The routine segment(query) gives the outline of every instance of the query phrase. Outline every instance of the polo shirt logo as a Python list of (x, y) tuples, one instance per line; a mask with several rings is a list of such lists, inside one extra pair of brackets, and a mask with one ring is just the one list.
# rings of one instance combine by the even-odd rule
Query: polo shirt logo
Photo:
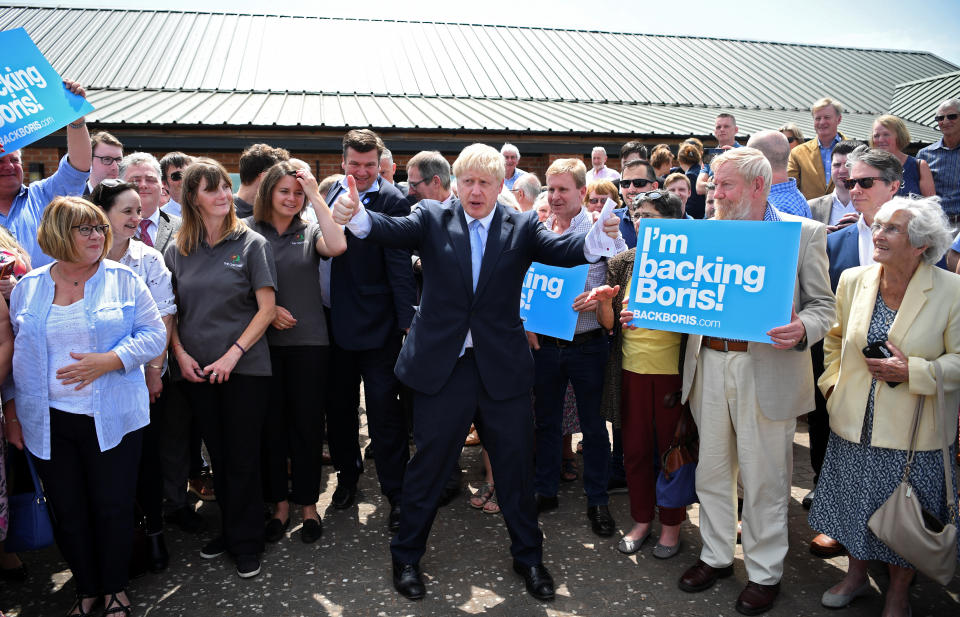
[(236, 268), (241, 268), (244, 266), (241, 262), (241, 258), (239, 254), (235, 254), (230, 257), (228, 261), (223, 262), (225, 266)]
[(291, 243), (292, 246), (296, 246), (301, 245), (305, 243), (305, 234), (302, 232), (300, 232)]

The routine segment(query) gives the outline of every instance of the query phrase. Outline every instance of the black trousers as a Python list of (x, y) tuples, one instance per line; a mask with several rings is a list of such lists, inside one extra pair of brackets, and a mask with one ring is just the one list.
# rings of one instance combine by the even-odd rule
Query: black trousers
[[(161, 468), (163, 487), (163, 496), (172, 510), (188, 505), (187, 483), (189, 470), (191, 465), (192, 432), (191, 428), (195, 423), (192, 412), (184, 394), (185, 380), (172, 381), (168, 372), (163, 378), (163, 407), (158, 409), (156, 420), (159, 437), (158, 452)], [(151, 423), (155, 422), (155, 411), (151, 407)]]
[(102, 595), (121, 591), (127, 587), (134, 528), (134, 505), (143, 429), (128, 433), (117, 446), (104, 452), (100, 451), (93, 417), (50, 409), (50, 460), (34, 459), (56, 521), (56, 536), (58, 547), (72, 571), (79, 593), (86, 595)]
[(234, 555), (256, 554), (263, 551), (263, 504), (261, 478), (261, 435), (269, 397), (270, 377), (233, 374), (228, 381), (218, 384), (185, 382), (184, 391), (190, 406), (198, 421), (202, 437), (208, 448), (214, 469), (214, 486), (221, 515), (222, 531), (227, 550)]
[(400, 530), (390, 543), (393, 559), (403, 563), (418, 563), (425, 552), (427, 539), (436, 514), (443, 487), (455, 466), (471, 423), (475, 424), (482, 442), (491, 460), (497, 496), (511, 540), (511, 555), (521, 564), (529, 566), (542, 563), (542, 534), (539, 528), (534, 497), (534, 423), (530, 393), (504, 400), (493, 400), (483, 386), (472, 351), (468, 351), (457, 363), (447, 382), (437, 394), (431, 395), (416, 392), (414, 402), (414, 438), (416, 450), (404, 477)]
[(320, 491), (320, 459), (323, 437), (323, 415), (322, 398), (316, 393), (324, 391), (329, 351), (328, 346), (271, 346), (270, 351), (273, 376), (271, 380), (270, 409), (263, 431), (263, 455), (264, 499), (272, 504), (288, 499), (287, 458), (291, 461), (292, 483), (292, 499), (295, 504), (303, 506), (317, 504)]
[(169, 380), (165, 380), (163, 384), (164, 388), (157, 400), (150, 404), (150, 424), (143, 429), (142, 447), (136, 493), (136, 499), (144, 515), (147, 533), (161, 532), (163, 527), (162, 513), (164, 481), (160, 455), (161, 431), (160, 421), (166, 403)]
[[(814, 471), (814, 484), (818, 481), (820, 472), (824, 461), (830, 432), (829, 417), (826, 406), (826, 401), (819, 388), (815, 385), (815, 409), (807, 414), (811, 465)], [(823, 342), (821, 341), (811, 346), (812, 364), (815, 384), (824, 373), (824, 359)]]
[(394, 374), (394, 369), (401, 345), (401, 337), (399, 333), (389, 339), (383, 348), (372, 350), (347, 350), (335, 344), (331, 345), (329, 383), (327, 390), (327, 436), (331, 457), (339, 475), (339, 482), (355, 486), (362, 468), (362, 458), (359, 446), (359, 392), (361, 377), (363, 381), (368, 425), (381, 491), (393, 505), (399, 503), (404, 474), (409, 456), (408, 431), (399, 400), (400, 383)]

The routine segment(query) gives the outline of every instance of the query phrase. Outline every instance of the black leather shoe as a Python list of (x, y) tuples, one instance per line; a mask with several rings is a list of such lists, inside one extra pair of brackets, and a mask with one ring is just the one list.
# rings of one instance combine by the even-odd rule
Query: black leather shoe
[(346, 509), (352, 506), (355, 502), (357, 493), (357, 489), (356, 485), (347, 485), (342, 483), (338, 483), (331, 500), (332, 506), (336, 509)]
[(274, 543), (278, 541), (282, 538), (289, 527), (290, 523), (290, 518), (288, 517), (286, 521), (282, 521), (272, 516), (265, 526), (264, 536), (265, 542)]
[(169, 564), (169, 554), (166, 547), (163, 532), (159, 532), (155, 534), (148, 534), (147, 538), (149, 549), (149, 568), (151, 572), (158, 573), (166, 570)]
[(591, 524), (593, 532), (601, 537), (609, 537), (613, 535), (615, 531), (615, 521), (610, 513), (607, 505), (599, 505), (597, 506), (589, 506), (587, 509), (587, 516)]
[(164, 515), (164, 520), (177, 526), (182, 532), (194, 534), (201, 533), (207, 529), (207, 524), (204, 518), (199, 514), (190, 506), (183, 506)]
[(513, 566), (514, 571), (521, 576), (524, 580), (527, 592), (536, 599), (543, 601), (554, 600), (554, 582), (548, 570), (540, 563), (530, 566), (525, 566), (514, 559)]
[(395, 533), (399, 531), (400, 525), (401, 510), (399, 505), (391, 505), (388, 521), (388, 528), (390, 532)]
[(453, 502), (460, 494), (460, 490), (459, 478), (457, 478), (457, 483), (455, 483), (448, 481), (441, 494), (439, 503), (439, 507), (445, 506)]
[(323, 532), (322, 523), (319, 519), (309, 518), (304, 520), (301, 530), (301, 539), (303, 543), (308, 544), (313, 543), (321, 537)]
[(538, 514), (549, 511), (558, 509), (559, 505), (558, 498), (557, 496), (551, 496), (536, 495), (536, 505)]
[(419, 600), (423, 598), (425, 594), (425, 588), (420, 575), (419, 564), (403, 564), (393, 560), (393, 583), (396, 590), (402, 595), (408, 599), (413, 600)]
[(808, 510), (812, 507), (812, 504), (815, 498), (815, 489), (808, 492), (802, 499), (801, 503), (802, 507)]

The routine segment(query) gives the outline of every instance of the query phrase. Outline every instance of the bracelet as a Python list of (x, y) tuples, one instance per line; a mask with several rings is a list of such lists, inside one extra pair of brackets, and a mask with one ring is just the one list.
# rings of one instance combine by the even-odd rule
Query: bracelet
[(164, 366), (160, 365), (150, 364), (145, 365), (149, 368), (160, 370), (162, 370)]
[(246, 354), (246, 350), (236, 341), (234, 341), (233, 344), (235, 346), (241, 350), (242, 354)]

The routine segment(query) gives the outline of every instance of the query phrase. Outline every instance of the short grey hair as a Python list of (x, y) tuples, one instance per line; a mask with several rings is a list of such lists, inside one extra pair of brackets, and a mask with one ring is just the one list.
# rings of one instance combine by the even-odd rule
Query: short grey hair
[(596, 146), (592, 148), (591, 155), (592, 157), (592, 154), (599, 151), (600, 152), (605, 156), (607, 156), (607, 154), (605, 148), (601, 146)]
[(528, 199), (535, 199), (541, 192), (542, 186), (536, 174), (531, 172), (527, 172), (514, 182), (514, 190), (521, 190)]
[(158, 160), (151, 154), (144, 152), (134, 152), (123, 157), (119, 164), (119, 174), (120, 178), (125, 178), (126, 170), (132, 165), (145, 165), (149, 166), (155, 170), (158, 180), (162, 178), (161, 166)]
[(385, 160), (390, 161), (388, 162), (393, 163), (393, 158), (392, 153), (388, 148), (384, 148), (380, 156), (380, 162), (383, 162)]
[(940, 204), (940, 198), (936, 196), (926, 197), (911, 195), (910, 197), (896, 196), (879, 208), (874, 218), (875, 223), (888, 223), (896, 212), (903, 211), (908, 213), (910, 217), (907, 227), (907, 231), (910, 243), (914, 248), (926, 247), (921, 257), (926, 264), (935, 264), (940, 260), (952, 244), (954, 231), (950, 226)]
[(500, 150), (500, 154), (502, 155), (508, 152), (512, 152), (516, 154), (519, 161), (520, 155), (518, 148), (514, 145), (510, 143), (504, 143)]
[(711, 161), (711, 169), (715, 174), (717, 170), (727, 164), (733, 165), (740, 176), (748, 182), (760, 176), (763, 180), (765, 192), (768, 196), (772, 180), (772, 169), (770, 163), (761, 151), (752, 147), (747, 146), (739, 148), (731, 148)]
[(409, 159), (407, 166), (408, 174), (411, 167), (416, 167), (420, 175), (422, 180), (430, 182), (435, 175), (439, 178), (441, 187), (446, 190), (449, 190), (451, 185), (451, 168), (449, 163), (439, 151), (421, 151)]
[(760, 130), (749, 138), (747, 146), (754, 147), (761, 151), (770, 163), (772, 168), (781, 171), (786, 171), (790, 154), (790, 145), (786, 137), (780, 131), (766, 130)]
[(950, 107), (955, 109), (960, 110), (960, 98), (950, 98), (941, 103), (937, 108), (938, 110)]
[(851, 170), (855, 163), (861, 162), (878, 170), (881, 179), (886, 183), (897, 182), (901, 182), (903, 177), (903, 168), (898, 159), (892, 154), (883, 150), (872, 148), (862, 145), (851, 151), (847, 158), (846, 167)]

